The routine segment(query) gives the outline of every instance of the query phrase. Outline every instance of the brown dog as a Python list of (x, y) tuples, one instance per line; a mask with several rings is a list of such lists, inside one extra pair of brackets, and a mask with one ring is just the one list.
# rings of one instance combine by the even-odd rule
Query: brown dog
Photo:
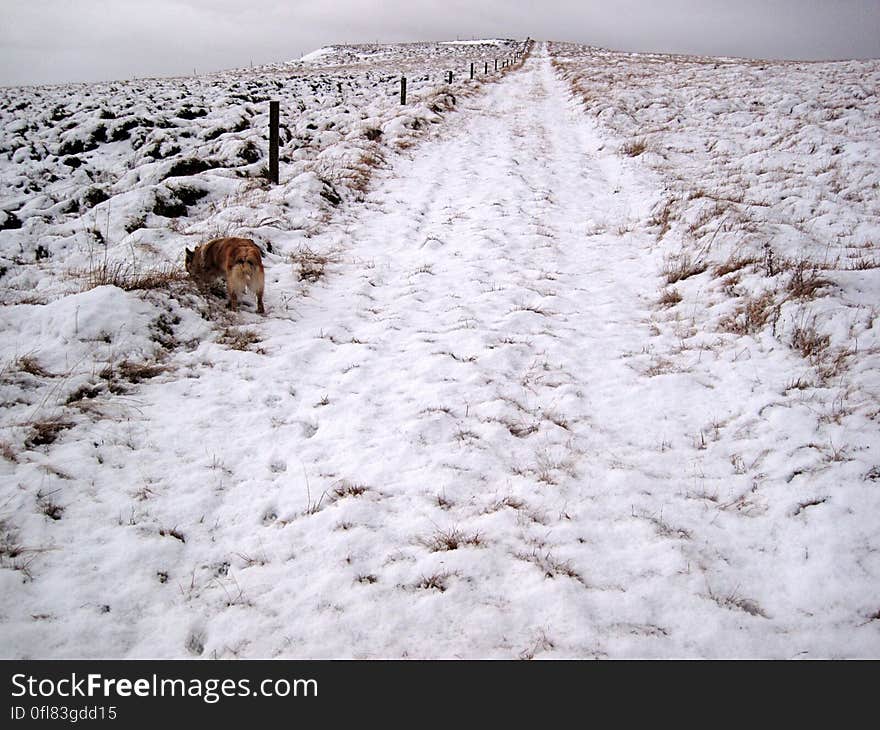
[(257, 297), (257, 312), (263, 314), (264, 272), (260, 249), (251, 239), (228, 237), (211, 240), (197, 247), (193, 252), (186, 248), (186, 269), (190, 276), (200, 284), (205, 285), (217, 278), (225, 278), (230, 308), (236, 311), (239, 297), (249, 288)]

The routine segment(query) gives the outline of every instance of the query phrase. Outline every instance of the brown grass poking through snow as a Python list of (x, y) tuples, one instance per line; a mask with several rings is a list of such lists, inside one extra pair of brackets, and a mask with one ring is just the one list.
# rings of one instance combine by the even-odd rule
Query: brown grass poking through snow
[(671, 307), (682, 301), (682, 296), (675, 288), (667, 288), (662, 291), (658, 301), (659, 305), (665, 307)]
[(38, 421), (33, 423), (29, 434), (25, 440), (25, 446), (32, 449), (40, 446), (49, 445), (55, 442), (62, 431), (72, 428), (74, 426), (73, 422), (58, 418), (51, 418)]
[(167, 264), (145, 269), (141, 269), (127, 261), (111, 261), (106, 259), (99, 262), (94, 262), (84, 269), (74, 269), (69, 272), (70, 276), (81, 281), (82, 292), (102, 286), (111, 285), (127, 291), (165, 289), (172, 284), (189, 281), (186, 272), (175, 265)]
[(713, 273), (715, 277), (723, 277), (735, 272), (738, 272), (743, 269), (759, 262), (758, 257), (738, 254), (730, 257), (725, 261), (715, 266)]
[(455, 527), (445, 530), (439, 530), (427, 537), (419, 541), (432, 552), (450, 551), (458, 549), (462, 547), (472, 546), (476, 547), (482, 545), (483, 541), (479, 534), (475, 533), (465, 533)]
[(745, 335), (754, 335), (779, 316), (779, 307), (776, 303), (774, 291), (767, 291), (762, 294), (756, 295), (747, 295), (743, 297), (734, 314), (727, 316), (720, 321), (720, 329), (734, 334)]
[(0, 455), (6, 460), (13, 463), (17, 462), (18, 458), (16, 453), (13, 447), (10, 443), (6, 441), (2, 441), (0, 444)]
[(552, 579), (562, 576), (570, 578), (580, 583), (586, 587), (586, 582), (582, 576), (573, 568), (570, 562), (557, 559), (550, 551), (543, 552), (536, 549), (529, 553), (518, 553), (514, 556), (519, 559), (533, 564), (543, 572), (545, 578)]
[[(869, 94), (853, 102), (842, 91), (857, 77), (877, 81), (880, 70), (874, 63), (855, 71), (849, 64), (758, 61), (678, 55), (618, 53), (565, 42), (551, 44), (554, 67), (607, 138), (619, 140), (618, 154), (637, 158), (636, 165), (651, 169), (662, 181), (662, 190), (647, 222), (661, 246), (670, 246), (661, 273), (668, 288), (660, 292), (658, 306), (675, 307), (678, 292), (687, 302), (693, 333), (720, 330), (736, 335), (767, 336), (790, 348), (816, 368), (817, 385), (847, 372), (860, 381), (846, 396), (863, 402), (877, 398), (856, 364), (875, 350), (875, 328), (864, 320), (867, 293), (876, 289), (877, 244), (872, 232), (878, 219), (876, 188), (877, 155), (873, 154), (879, 102)], [(810, 104), (774, 104), (767, 101), (787, 98), (793, 88), (813, 88)], [(798, 322), (798, 303), (827, 298), (808, 321)], [(742, 96), (743, 84), (754, 90), (747, 100)], [(848, 149), (863, 149), (864, 155), (841, 154)]]
[(28, 547), (20, 542), (17, 530), (4, 520), (0, 520), (0, 567), (19, 571), (28, 580), (33, 580), (31, 569), (33, 563), (39, 554), (46, 552), (47, 548), (37, 547)]
[(220, 334), (217, 339), (218, 343), (224, 345), (230, 349), (241, 351), (253, 351), (260, 352), (260, 349), (252, 350), (252, 346), (260, 342), (262, 338), (256, 330), (246, 328), (226, 327)]
[(53, 377), (53, 374), (46, 370), (39, 362), (36, 357), (27, 354), (16, 359), (13, 364), (13, 369), (37, 377), (46, 378)]
[(803, 357), (813, 364), (817, 364), (829, 346), (830, 342), (830, 337), (817, 331), (814, 318), (795, 325), (791, 337), (791, 347), (797, 351)]
[(449, 579), (454, 573), (446, 572), (440, 572), (427, 576), (423, 576), (420, 581), (416, 584), (415, 588), (426, 590), (435, 590), (441, 593), (447, 591)]
[(644, 153), (649, 148), (646, 139), (642, 138), (638, 139), (632, 140), (627, 142), (622, 146), (621, 150), (624, 155), (631, 157), (636, 157)]
[(370, 490), (367, 486), (342, 480), (331, 491), (331, 495), (334, 500), (343, 499), (347, 497), (358, 497)]
[(821, 289), (831, 286), (832, 282), (826, 277), (820, 276), (816, 266), (804, 260), (795, 263), (790, 277), (786, 286), (787, 290), (791, 296), (800, 299), (810, 299), (815, 298)]
[(739, 596), (735, 590), (726, 595), (721, 594), (714, 592), (709, 586), (707, 596), (719, 606), (723, 608), (742, 611), (752, 616), (766, 618), (770, 617), (765, 611), (755, 600)]
[(709, 265), (704, 261), (699, 260), (695, 260), (688, 254), (683, 252), (676, 255), (667, 257), (661, 273), (665, 278), (667, 284), (673, 284), (679, 282), (706, 271)]
[(649, 226), (654, 226), (659, 228), (656, 237), (658, 241), (664, 237), (666, 233), (670, 230), (673, 218), (673, 208), (676, 202), (671, 199), (667, 199), (655, 208), (648, 222)]
[(319, 253), (304, 245), (290, 255), (291, 262), (296, 268), (299, 280), (311, 283), (315, 283), (324, 278), (328, 264), (339, 263), (340, 257), (336, 252)]

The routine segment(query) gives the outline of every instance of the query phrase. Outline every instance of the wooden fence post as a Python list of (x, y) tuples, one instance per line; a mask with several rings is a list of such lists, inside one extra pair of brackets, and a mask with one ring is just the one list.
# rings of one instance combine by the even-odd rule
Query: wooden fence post
[(401, 105), (406, 105), (406, 84), (407, 84), (405, 76), (401, 76), (400, 97), (400, 101)]
[(472, 61), (470, 64), (470, 79), (473, 80), (474, 76), (474, 64)]
[(484, 74), (488, 74), (488, 62), (485, 62), (484, 67)]
[(453, 80), (453, 72), (450, 70), (448, 73), (448, 84), (452, 84)]
[(269, 105), (269, 178), (272, 183), (279, 184), (279, 100), (270, 100)]
[(495, 69), (496, 72), (498, 69), (498, 58), (494, 59)]

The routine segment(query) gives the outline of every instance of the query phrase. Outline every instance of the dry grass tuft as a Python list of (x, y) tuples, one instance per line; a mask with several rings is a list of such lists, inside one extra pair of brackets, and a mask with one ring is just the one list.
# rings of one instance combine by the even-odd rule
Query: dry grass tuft
[(775, 302), (775, 297), (773, 292), (769, 290), (760, 295), (754, 296), (745, 296), (734, 314), (728, 316), (722, 319), (719, 325), (722, 330), (741, 335), (753, 335), (762, 329), (771, 319), (775, 322), (779, 315), (779, 306)]
[(85, 269), (75, 269), (70, 272), (70, 276), (82, 280), (82, 291), (87, 291), (101, 286), (110, 285), (128, 291), (166, 289), (173, 283), (188, 281), (188, 276), (185, 271), (174, 265), (168, 264), (149, 269), (141, 270), (129, 262), (121, 261), (110, 261), (106, 259), (98, 263), (93, 263)]
[(342, 480), (331, 492), (331, 496), (335, 499), (342, 499), (348, 497), (357, 497), (362, 495), (369, 490), (369, 487), (359, 484), (355, 484)]
[(465, 533), (456, 528), (451, 528), (447, 530), (438, 530), (432, 535), (419, 541), (432, 552), (451, 551), (467, 546), (479, 546), (483, 544), (483, 540), (478, 533)]
[(722, 277), (732, 273), (737, 272), (746, 267), (752, 265), (759, 263), (760, 259), (750, 256), (739, 256), (733, 255), (726, 261), (716, 266), (713, 271), (714, 276), (718, 277)]
[(60, 418), (52, 418), (36, 422), (32, 424), (30, 433), (25, 440), (25, 446), (32, 448), (51, 444), (55, 442), (62, 431), (72, 428), (75, 424), (70, 421), (64, 420)]
[(33, 562), (40, 553), (46, 552), (46, 548), (32, 548), (19, 543), (17, 531), (8, 525), (6, 521), (0, 520), (0, 567), (20, 571), (27, 580), (32, 580), (31, 566)]
[[(168, 370), (167, 366), (154, 362), (139, 362), (125, 359), (117, 363), (110, 363), (99, 373), (99, 377), (108, 382), (108, 390), (113, 394), (117, 395), (126, 393), (127, 391), (124, 381), (133, 384), (138, 384), (155, 377)], [(81, 392), (79, 391), (71, 395), (67, 403), (76, 402), (76, 398), (93, 397), (98, 394), (97, 388)]]
[(63, 514), (65, 508), (51, 499), (52, 493), (45, 494), (40, 490), (36, 495), (38, 511), (54, 521), (60, 520)]
[(85, 383), (70, 394), (65, 401), (65, 405), (70, 405), (80, 403), (85, 400), (90, 400), (96, 398), (101, 392), (101, 386)]
[(643, 137), (638, 139), (632, 140), (624, 144), (621, 148), (621, 152), (625, 155), (631, 157), (635, 157), (644, 153), (648, 148), (647, 140)]
[(861, 257), (854, 260), (847, 266), (847, 270), (856, 271), (860, 271), (880, 268), (880, 258), (875, 256), (874, 258)]
[(298, 250), (291, 254), (290, 258), (297, 270), (299, 280), (315, 283), (324, 277), (328, 264), (339, 262), (339, 255), (332, 252), (324, 254), (320, 254), (305, 246), (301, 246)]
[(13, 365), (14, 369), (31, 375), (37, 377), (41, 377), (45, 378), (54, 377), (53, 374), (45, 369), (34, 356), (26, 355), (16, 359)]
[(759, 616), (765, 618), (769, 618), (769, 616), (757, 602), (751, 599), (738, 596), (736, 590), (726, 595), (717, 594), (710, 587), (708, 590), (708, 597), (718, 605), (723, 608), (740, 610), (753, 616)]
[(791, 347), (799, 353), (813, 364), (817, 363), (829, 346), (831, 336), (820, 334), (816, 328), (815, 323), (812, 319), (811, 321), (795, 325), (792, 332), (791, 341)]
[(218, 343), (226, 346), (230, 349), (240, 351), (251, 351), (251, 346), (261, 341), (260, 335), (254, 329), (227, 327), (220, 334), (217, 339)]
[(9, 442), (3, 441), (0, 444), (0, 455), (9, 462), (16, 463), (18, 459), (17, 455), (12, 445)]
[(661, 272), (666, 280), (667, 284), (673, 284), (686, 279), (692, 276), (702, 273), (707, 270), (708, 266), (706, 262), (698, 260), (693, 260), (689, 254), (681, 253), (680, 254), (667, 257)]
[(422, 579), (416, 584), (416, 588), (427, 590), (436, 590), (441, 593), (446, 591), (448, 587), (448, 583), (449, 579), (453, 574), (449, 572), (444, 572), (422, 577)]
[(158, 363), (136, 362), (127, 359), (120, 362), (115, 369), (119, 376), (127, 380), (132, 383), (139, 383), (145, 380), (151, 379), (166, 371), (167, 367)]
[(552, 579), (561, 576), (568, 577), (586, 586), (586, 582), (582, 576), (576, 571), (568, 561), (562, 561), (558, 559), (550, 552), (542, 553), (536, 549), (529, 553), (516, 553), (515, 557), (535, 565), (543, 572), (544, 577)]
[(816, 297), (819, 290), (825, 287), (831, 286), (832, 282), (827, 278), (819, 275), (816, 267), (811, 265), (805, 261), (800, 261), (795, 264), (790, 278), (786, 286), (787, 290), (791, 296), (800, 299), (811, 299)]
[(667, 199), (663, 204), (655, 208), (649, 221), (649, 225), (659, 227), (657, 238), (658, 242), (670, 230), (673, 208), (675, 201), (671, 199)]
[(483, 511), (486, 513), (491, 513), (496, 512), (505, 508), (510, 508), (518, 511), (526, 508), (525, 500), (509, 495), (494, 502)]
[(186, 542), (185, 535), (181, 532), (175, 527), (174, 528), (168, 529), (163, 528), (159, 530), (160, 536), (165, 536), (172, 537), (184, 543)]
[(660, 306), (667, 307), (671, 307), (682, 301), (682, 296), (675, 288), (667, 288), (662, 291), (658, 302)]

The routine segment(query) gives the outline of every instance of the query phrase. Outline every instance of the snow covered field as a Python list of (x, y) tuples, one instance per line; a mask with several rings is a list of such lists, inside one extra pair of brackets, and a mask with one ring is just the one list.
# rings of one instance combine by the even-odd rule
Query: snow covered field
[[(9, 657), (847, 657), (880, 655), (880, 479), (877, 234), (880, 229), (880, 63), (787, 64), (623, 54), (558, 43), (537, 43), (523, 64), (470, 83), (467, 64), (512, 56), (520, 41), (327, 48), (296, 63), (196, 78), (0, 91), (0, 368), (0, 529), (0, 654)], [(203, 298), (181, 274), (183, 248), (219, 234), (252, 236), (265, 248), (267, 317), (256, 316), (250, 297), (237, 315), (224, 310), (222, 297)], [(282, 185), (269, 187), (262, 178), (268, 98), (282, 99)], [(399, 73), (409, 77), (411, 104), (399, 106)]]

